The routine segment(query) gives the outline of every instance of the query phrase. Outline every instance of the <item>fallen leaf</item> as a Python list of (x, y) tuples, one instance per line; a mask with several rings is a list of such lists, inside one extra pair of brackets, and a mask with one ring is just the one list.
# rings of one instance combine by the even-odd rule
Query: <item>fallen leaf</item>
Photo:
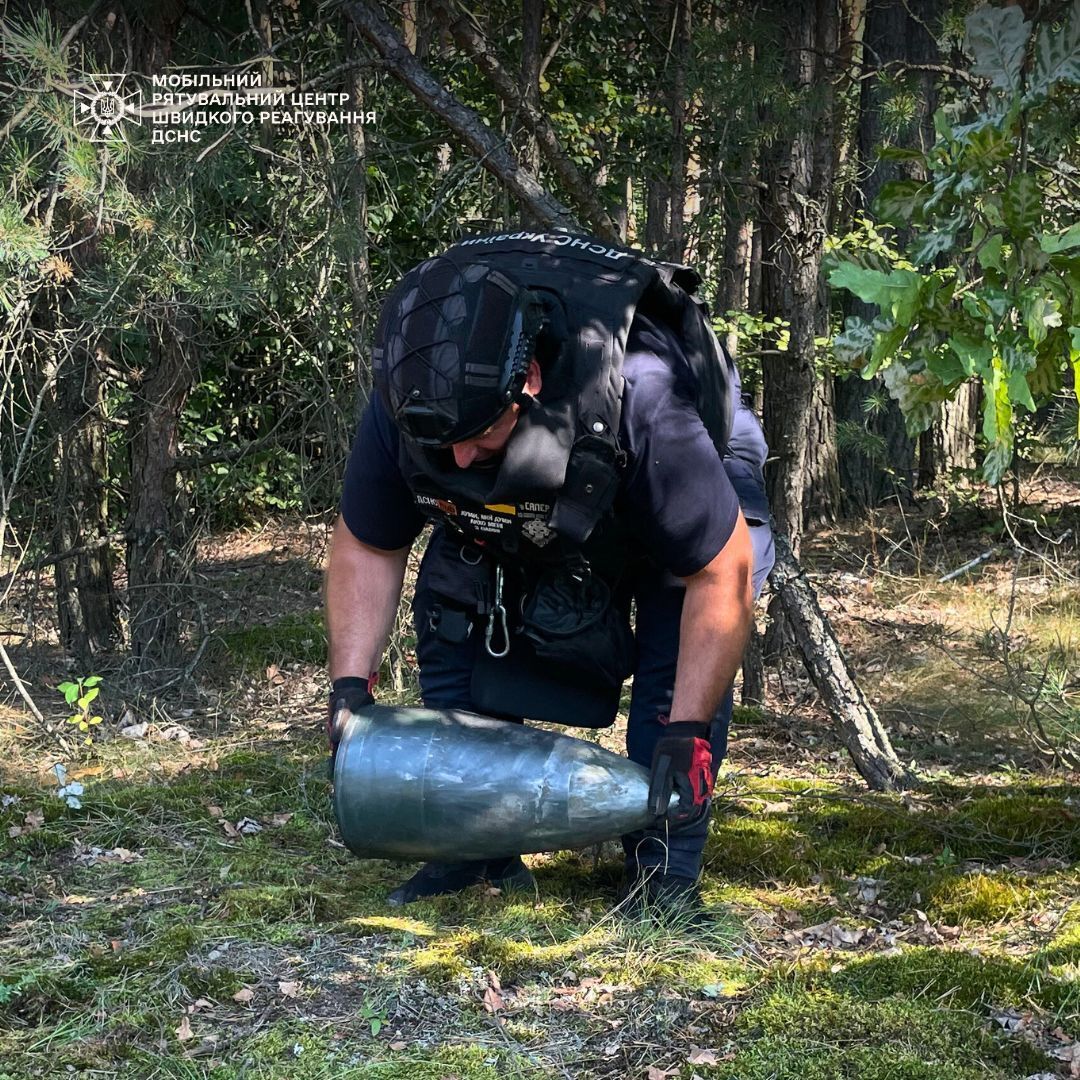
[(266, 678), (269, 683), (275, 686), (285, 684), (285, 678), (280, 672), (278, 665), (272, 664), (266, 668), (265, 673)]
[(694, 1046), (691, 1046), (690, 1052), (687, 1057), (687, 1062), (692, 1065), (714, 1065), (718, 1064), (718, 1058), (716, 1052), (711, 1049), (705, 1049)]
[(300, 982), (290, 981), (279, 981), (277, 985), (280, 993), (287, 998), (293, 998), (297, 996), (300, 986)]
[(207, 807), (208, 812), (212, 818), (219, 819), (224, 815), (221, 807), (216, 805), (211, 805)]
[(221, 822), (222, 827), (226, 835), (230, 838), (238, 838), (240, 835), (239, 831), (226, 819), (222, 819)]
[(1050, 1055), (1056, 1059), (1070, 1064), (1070, 1074), (1073, 1076), (1080, 1074), (1080, 1041), (1075, 1041), (1071, 1043), (1050, 1051)]
[(212, 1008), (214, 1003), (209, 1000), (204, 998), (199, 998), (192, 1004), (191, 1009), (192, 1011), (196, 1011), (201, 1008)]
[(187, 1041), (194, 1038), (194, 1033), (191, 1027), (189, 1016), (184, 1015), (179, 1026), (175, 1029), (177, 1037), (180, 1041)]
[(146, 722), (141, 722), (122, 727), (119, 732), (120, 736), (132, 740), (138, 740), (146, 738), (150, 725)]
[(493, 987), (489, 986), (484, 993), (482, 1001), (486, 1010), (493, 1013), (497, 1012), (505, 1007), (505, 1002), (497, 990)]
[(24, 822), (25, 831), (35, 831), (41, 828), (44, 823), (44, 815), (42, 810), (30, 811), (25, 817)]
[(666, 1080), (667, 1077), (677, 1075), (680, 1070), (676, 1067), (665, 1069), (661, 1069), (655, 1066), (649, 1065), (647, 1075), (647, 1080)]
[(268, 824), (272, 826), (279, 827), (285, 825), (294, 815), (292, 811), (287, 813), (279, 813), (270, 815), (267, 819)]
[(246, 1004), (251, 1002), (255, 996), (253, 990), (246, 986), (232, 995), (232, 1000), (241, 1004)]
[(391, 1050), (399, 1051), (406, 1049), (407, 1043), (403, 1040), (396, 1040), (388, 1044)]
[(122, 863), (130, 863), (141, 859), (141, 857), (128, 849), (121, 847), (116, 847), (106, 854), (118, 859)]
[(90, 766), (88, 767), (75, 770), (70, 774), (72, 779), (78, 780), (90, 776), (99, 775), (103, 770), (103, 766)]
[(877, 899), (881, 888), (885, 883), (883, 880), (875, 879), (871, 877), (859, 876), (856, 880), (856, 895), (860, 901), (867, 904), (874, 903)]

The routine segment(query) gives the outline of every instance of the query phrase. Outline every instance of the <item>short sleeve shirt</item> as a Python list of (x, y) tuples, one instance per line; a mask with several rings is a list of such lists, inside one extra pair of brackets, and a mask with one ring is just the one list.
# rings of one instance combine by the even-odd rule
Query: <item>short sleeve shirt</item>
[[(679, 577), (688, 577), (705, 567), (726, 544), (738, 519), (739, 503), (719, 456), (693, 404), (693, 377), (680, 345), (668, 329), (639, 315), (630, 330), (623, 368), (625, 382), (619, 441), (627, 456), (614, 511), (631, 523), (646, 554), (661, 567)], [(398, 463), (399, 434), (378, 394), (373, 396), (363, 416), (346, 469), (341, 510), (346, 525), (359, 541), (390, 551), (410, 545), (426, 521), (416, 506)]]

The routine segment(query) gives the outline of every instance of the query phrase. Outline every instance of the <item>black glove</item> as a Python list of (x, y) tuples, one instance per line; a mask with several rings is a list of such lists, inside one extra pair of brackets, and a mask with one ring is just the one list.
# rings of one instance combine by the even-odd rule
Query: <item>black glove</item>
[[(701, 821), (710, 811), (713, 779), (711, 744), (709, 740), (710, 724), (678, 721), (669, 727), (670, 734), (663, 735), (655, 746), (651, 769), (648, 802), (650, 812), (658, 819), (665, 819), (671, 829), (687, 827)], [(678, 805), (669, 812), (668, 807), (673, 793), (678, 795)]]
[(365, 678), (349, 676), (334, 680), (329, 698), (326, 722), (326, 731), (332, 758), (336, 752), (341, 733), (341, 726), (338, 720), (339, 714), (344, 710), (354, 713), (370, 705), (374, 704), (375, 700), (369, 688), (370, 680)]

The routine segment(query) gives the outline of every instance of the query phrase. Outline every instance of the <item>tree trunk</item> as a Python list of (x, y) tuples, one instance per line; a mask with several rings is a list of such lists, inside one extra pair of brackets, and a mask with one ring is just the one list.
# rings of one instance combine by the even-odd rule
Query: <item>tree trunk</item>
[(973, 469), (976, 465), (976, 435), (980, 426), (982, 386), (978, 381), (969, 381), (960, 387), (953, 399), (944, 403), (942, 416), (937, 425), (940, 431), (940, 466), (946, 469)]
[(671, 242), (669, 234), (671, 193), (668, 180), (657, 177), (647, 177), (646, 182), (646, 202), (645, 249), (650, 252), (658, 252), (664, 255), (668, 252)]
[(90, 547), (83, 553), (54, 565), (61, 645), (89, 673), (94, 656), (113, 648), (122, 639), (113, 581), (112, 560), (108, 545), (95, 543), (108, 535), (108, 464), (104, 417), (104, 396), (100, 374), (93, 358), (87, 355), (81, 368), (70, 369), (57, 385), (57, 406), (62, 425), (59, 441), (60, 471), (57, 499), (57, 520), (52, 549), (59, 552)]
[(820, 265), (827, 228), (833, 157), (831, 91), (827, 58), (836, 53), (839, 15), (835, 0), (819, 0), (802, 6), (778, 5), (773, 14), (784, 56), (783, 75), (786, 86), (804, 100), (798, 116), (783, 119), (787, 129), (763, 155), (764, 195), (762, 293), (765, 313), (787, 319), (791, 331), (788, 352), (763, 358), (765, 431), (775, 462), (766, 470), (771, 502), (778, 529), (789, 537), (797, 554), (808, 508), (805, 495), (811, 486), (823, 492), (813, 505), (815, 517), (828, 517), (836, 510), (831, 501), (839, 484), (830, 473), (835, 469), (835, 451), (821, 444), (831, 437), (823, 402), (816, 405), (816, 340), (824, 331), (828, 313), (820, 292)]
[(920, 488), (931, 488), (939, 478), (953, 469), (973, 469), (976, 465), (976, 437), (980, 427), (982, 388), (980, 382), (970, 381), (961, 386), (953, 399), (943, 404), (940, 417), (920, 436), (918, 479)]
[[(544, 8), (543, 0), (522, 0), (522, 51), (519, 86), (522, 99), (533, 110), (540, 112), (540, 88), (539, 81), (542, 58), (542, 43), (541, 39)], [(529, 131), (521, 137), (519, 158), (527, 169), (535, 174), (540, 170), (540, 151), (536, 136)]]
[(765, 697), (765, 685), (762, 635), (758, 632), (756, 626), (752, 625), (750, 634), (744, 654), (742, 664), (741, 704), (749, 706), (763, 705)]
[[(891, 498), (910, 502), (915, 480), (915, 443), (907, 434), (899, 406), (888, 394), (879, 378), (864, 380), (857, 375), (835, 378), (836, 415), (838, 423), (844, 423), (850, 435), (842, 443), (839, 458), (841, 493), (840, 509), (844, 516), (855, 517)], [(868, 317), (873, 309), (854, 299), (845, 305), (849, 313)]]
[[(717, 305), (719, 311), (746, 311), (748, 303), (748, 279), (753, 231), (753, 223), (745, 209), (744, 202), (736, 192), (729, 177), (724, 186), (724, 225), (723, 260), (720, 269)], [(729, 355), (736, 356), (738, 352), (738, 334), (733, 330), (727, 333), (724, 343)]]
[(188, 579), (191, 559), (177, 480), (177, 456), (180, 417), (194, 378), (193, 335), (195, 320), (192, 312), (174, 301), (149, 319), (151, 335), (149, 372), (137, 388), (131, 443), (131, 487), (127, 558), (131, 653), (141, 671), (175, 665), (180, 655), (181, 614), (184, 603), (183, 588)]
[(776, 563), (771, 579), (778, 592), (786, 617), (801, 650), (808, 673), (831, 716), (839, 728), (841, 737), (863, 779), (875, 790), (907, 789), (916, 786), (917, 780), (901, 763), (883, 726), (852, 677), (841, 647), (807, 579), (796, 561), (785, 537), (776, 536)]
[(827, 524), (835, 520), (840, 501), (839, 458), (836, 442), (836, 419), (833, 380), (827, 376), (815, 380), (812, 391), (807, 429), (805, 481), (802, 497), (804, 523), (816, 525)]
[(673, 261), (682, 262), (686, 254), (685, 220), (687, 183), (688, 143), (687, 126), (689, 111), (687, 96), (687, 70), (691, 49), (690, 24), (690, 0), (672, 0), (670, 7), (670, 24), (672, 28), (672, 56), (671, 89), (669, 103), (672, 131), (672, 143), (669, 204), (670, 222), (668, 233), (667, 257)]
[[(940, 18), (940, 0), (923, 0), (916, 17), (907, 0), (869, 0), (866, 16), (862, 89), (860, 99), (857, 146), (861, 180), (854, 194), (853, 209), (868, 212), (885, 182), (909, 175), (907, 165), (877, 158), (879, 150), (886, 140), (922, 148), (932, 136), (932, 115), (937, 102), (932, 72), (911, 71), (901, 76), (904, 86), (898, 87), (895, 65), (936, 63), (939, 59), (937, 44), (931, 32)], [(857, 438), (858, 445), (849, 446), (840, 461), (844, 513), (856, 514), (891, 497), (909, 498), (914, 479), (916, 443), (907, 435), (899, 406), (888, 396), (879, 377), (867, 381), (853, 375), (836, 381), (837, 419), (869, 433), (870, 439)], [(885, 108), (900, 88), (914, 92), (915, 109), (904, 131), (889, 131), (883, 119)], [(846, 304), (846, 313), (870, 320), (876, 310), (851, 297)], [(883, 409), (866, 408), (872, 397), (888, 401)], [(894, 65), (890, 79), (876, 73), (888, 65)], [(877, 452), (867, 452), (876, 444)]]

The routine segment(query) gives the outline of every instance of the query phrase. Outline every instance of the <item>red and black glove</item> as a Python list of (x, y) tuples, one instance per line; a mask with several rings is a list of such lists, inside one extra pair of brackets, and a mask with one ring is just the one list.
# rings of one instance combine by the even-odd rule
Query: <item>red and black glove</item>
[(349, 676), (334, 680), (328, 703), (326, 723), (326, 731), (332, 759), (336, 751), (341, 734), (340, 714), (345, 710), (351, 713), (355, 713), (376, 702), (372, 692), (376, 680), (374, 676), (367, 678)]
[[(677, 722), (669, 726), (669, 733), (661, 737), (654, 749), (651, 769), (648, 802), (650, 812), (658, 819), (665, 819), (670, 829), (684, 828), (700, 821), (709, 814), (714, 781), (713, 774), (709, 723)], [(675, 808), (668, 809), (672, 794), (679, 796)]]

